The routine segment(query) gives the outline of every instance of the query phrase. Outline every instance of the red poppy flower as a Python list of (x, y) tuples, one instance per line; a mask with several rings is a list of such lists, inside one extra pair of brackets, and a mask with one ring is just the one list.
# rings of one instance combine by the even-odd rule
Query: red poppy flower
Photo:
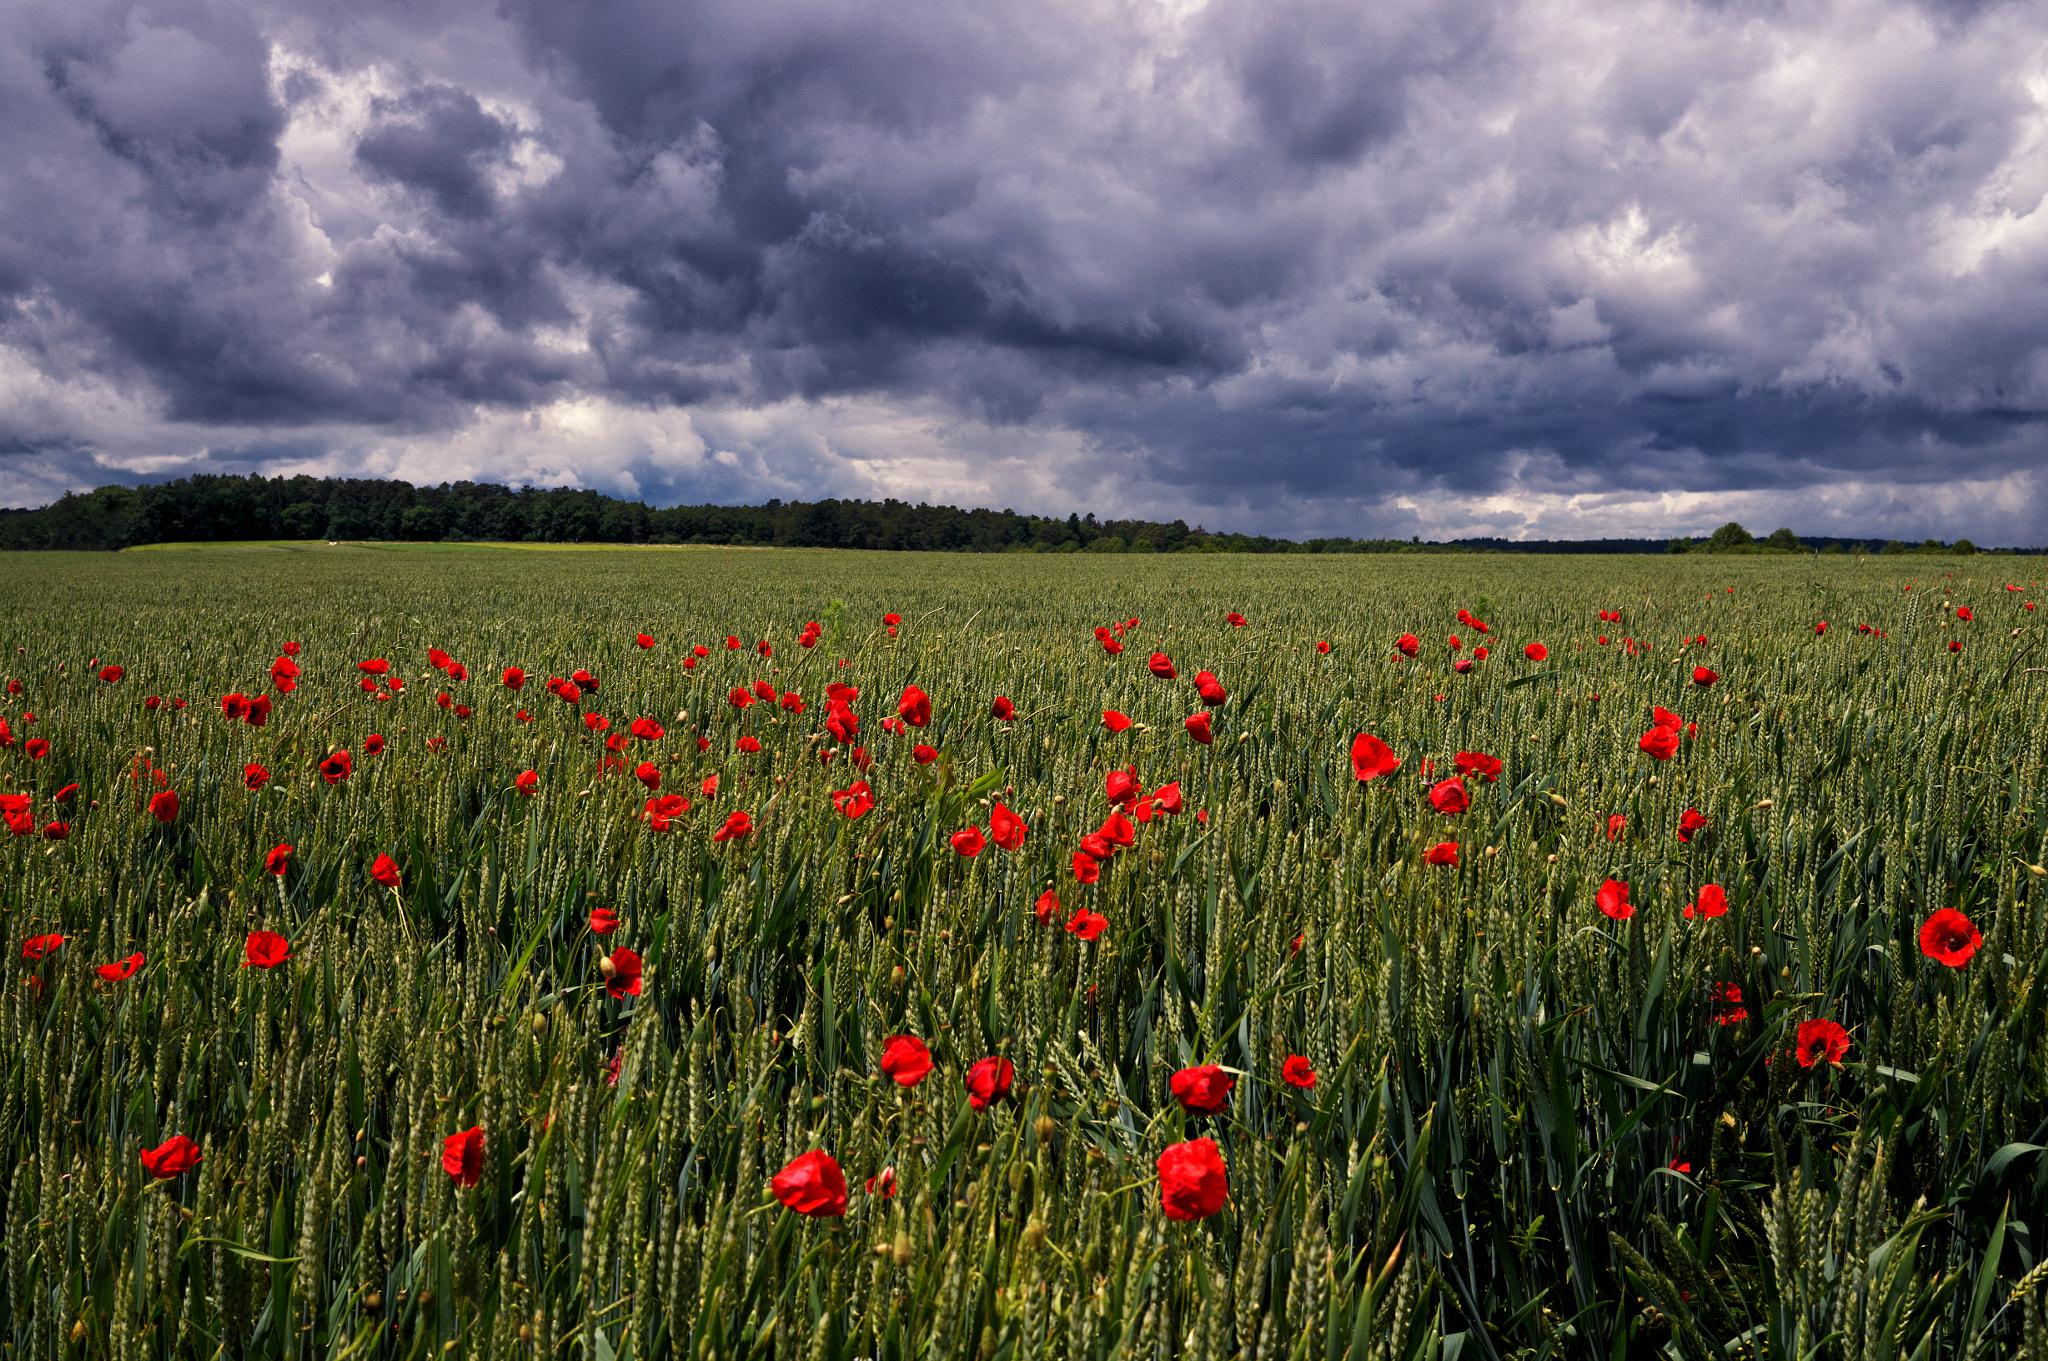
[(1815, 626), (1814, 631), (1816, 635), (1821, 635), (1825, 633), (1828, 626), (1827, 621), (1818, 621)]
[(39, 738), (31, 738), (24, 745), (25, 754), (32, 760), (39, 760), (46, 756), (50, 748), (50, 744), (47, 740)]
[(1726, 915), (1728, 907), (1725, 891), (1718, 885), (1708, 884), (1701, 888), (1694, 903), (1684, 909), (1683, 915), (1689, 919), (1699, 916), (1710, 918)]
[(1233, 627), (1242, 627), (1246, 626), (1248, 622), (1244, 616), (1233, 611), (1226, 616), (1227, 622)]
[(1135, 841), (1135, 827), (1130, 819), (1120, 809), (1113, 809), (1100, 827), (1098, 835), (1116, 847), (1131, 847)]
[(1210, 726), (1211, 716), (1207, 711), (1192, 714), (1184, 720), (1184, 727), (1191, 737), (1200, 744), (1209, 745), (1214, 741)]
[(1433, 786), (1428, 793), (1429, 800), (1438, 812), (1448, 815), (1460, 815), (1470, 807), (1470, 800), (1461, 776), (1453, 776)]
[(736, 747), (739, 752), (747, 754), (755, 754), (761, 750), (761, 744), (759, 740), (751, 735), (742, 735), (736, 742)]
[(1709, 991), (1710, 999), (1718, 1009), (1712, 1017), (1715, 1023), (1723, 1026), (1739, 1024), (1748, 1019), (1747, 1009), (1742, 1004), (1741, 988), (1732, 982), (1711, 985)]
[(65, 937), (57, 934), (48, 934), (28, 938), (24, 941), (21, 956), (24, 960), (39, 960), (64, 945)]
[(843, 703), (835, 700), (831, 704), (825, 725), (828, 732), (840, 742), (853, 742), (857, 737), (859, 718)]
[(606, 981), (607, 992), (614, 1000), (620, 1000), (628, 996), (639, 996), (642, 992), (643, 964), (641, 957), (634, 951), (621, 947), (614, 950), (609, 957), (611, 969)]
[(99, 679), (103, 682), (111, 684), (119, 682), (125, 676), (125, 670), (117, 665), (110, 665), (101, 669), (99, 673)]
[(94, 971), (100, 979), (110, 982), (122, 981), (130, 977), (144, 965), (144, 955), (138, 952), (113, 963), (97, 966)]
[(1842, 1059), (1848, 1053), (1849, 1037), (1843, 1027), (1831, 1019), (1814, 1018), (1800, 1023), (1796, 1039), (1796, 1058), (1803, 1067), (1811, 1067), (1823, 1059), (1835, 1067), (1840, 1067)]
[(844, 1216), (848, 1203), (847, 1187), (840, 1167), (829, 1155), (818, 1149), (798, 1156), (772, 1178), (771, 1186), (778, 1201), (786, 1207), (804, 1216), (838, 1218)]
[(643, 762), (635, 769), (634, 778), (651, 791), (658, 791), (661, 783), (661, 775), (658, 768), (650, 762)]
[(1523, 649), (1525, 657), (1531, 662), (1541, 662), (1547, 659), (1547, 648), (1542, 643), (1531, 643)]
[(447, 1137), (443, 1141), (442, 1165), (445, 1172), (461, 1187), (469, 1188), (478, 1185), (482, 1174), (485, 1148), (485, 1134), (479, 1126)]
[(1483, 753), (1473, 752), (1457, 752), (1455, 758), (1455, 768), (1462, 775), (1470, 777), (1481, 777), (1487, 782), (1497, 782), (1503, 770), (1503, 762), (1499, 759)]
[(140, 1160), (153, 1179), (166, 1180), (196, 1168), (203, 1160), (198, 1145), (184, 1135), (176, 1135), (156, 1148), (141, 1150)]
[(1453, 663), (1453, 670), (1458, 674), (1463, 675), (1469, 673), (1473, 667), (1474, 663), (1472, 659), (1460, 659)]
[(590, 929), (594, 934), (602, 936), (611, 934), (620, 922), (614, 910), (607, 907), (599, 907), (591, 910), (588, 920)]
[(1627, 820), (1625, 815), (1619, 813), (1610, 815), (1607, 821), (1607, 839), (1611, 841), (1619, 840), (1625, 830)]
[(1121, 653), (1124, 649), (1123, 644), (1112, 636), (1102, 640), (1101, 644), (1106, 653), (1113, 656)]
[(1049, 888), (1035, 902), (1033, 910), (1037, 921), (1042, 924), (1047, 924), (1056, 918), (1062, 909), (1062, 905), (1055, 891)]
[(1200, 699), (1205, 706), (1213, 708), (1224, 705), (1227, 701), (1227, 693), (1213, 674), (1205, 670), (1197, 673), (1195, 683)]
[(865, 1183), (865, 1188), (868, 1193), (884, 1199), (893, 1198), (897, 1192), (897, 1179), (893, 1165), (883, 1169), (877, 1176), (868, 1178)]
[(1155, 1160), (1160, 1186), (1162, 1212), (1170, 1220), (1191, 1221), (1209, 1218), (1222, 1209), (1228, 1197), (1227, 1167), (1212, 1139), (1201, 1138), (1167, 1146)]
[(345, 748), (332, 753), (320, 763), (318, 770), (327, 783), (331, 786), (349, 778), (352, 772), (352, 756)]
[(1479, 646), (1474, 649), (1473, 656), (1474, 660), (1482, 661), (1487, 659), (1489, 655), (1489, 649), (1484, 646)]
[(901, 718), (912, 727), (923, 728), (931, 721), (931, 701), (929, 695), (916, 685), (906, 687), (899, 701), (898, 712)]
[(1168, 655), (1162, 652), (1154, 652), (1148, 662), (1148, 670), (1155, 676), (1163, 679), (1172, 680), (1177, 678), (1177, 671)]
[(514, 780), (514, 786), (521, 795), (531, 797), (537, 793), (539, 782), (539, 777), (536, 771), (529, 769), (516, 776)]
[(1182, 791), (1177, 781), (1163, 786), (1154, 791), (1150, 798), (1151, 805), (1161, 814), (1178, 815), (1183, 809)]
[(784, 691), (779, 704), (786, 711), (795, 715), (801, 715), (806, 709), (805, 703), (796, 691)]
[(68, 838), (69, 823), (61, 821), (52, 821), (44, 826), (41, 833), (42, 838), (49, 841), (61, 841)]
[(1002, 721), (1011, 721), (1014, 716), (1014, 706), (1008, 698), (999, 695), (992, 703), (992, 713), (995, 718)]
[(1919, 934), (1920, 947), (1924, 955), (1952, 968), (1960, 968), (1967, 964), (1982, 944), (1981, 935), (1967, 916), (1954, 908), (1942, 908), (1931, 914), (1923, 924)]
[(1005, 1058), (991, 1056), (976, 1062), (968, 1071), (965, 1082), (971, 1108), (977, 1111), (985, 1110), (993, 1102), (1010, 1094), (1014, 1073), (1012, 1062)]
[(80, 786), (75, 782), (62, 788), (53, 795), (53, 801), (62, 804), (69, 804), (77, 793)]
[(1626, 920), (1634, 914), (1635, 908), (1628, 900), (1629, 886), (1626, 882), (1616, 881), (1610, 878), (1605, 880), (1596, 895), (1596, 905), (1601, 912), (1615, 920)]
[(1210, 1063), (1180, 1070), (1171, 1075), (1169, 1082), (1170, 1093), (1183, 1109), (1194, 1115), (1216, 1115), (1226, 1108), (1236, 1080), (1219, 1065)]
[(380, 853), (374, 860), (370, 870), (370, 876), (374, 881), (387, 887), (396, 888), (401, 887), (403, 877), (399, 866), (389, 855)]
[(1099, 832), (1082, 835), (1079, 843), (1082, 851), (1097, 861), (1107, 861), (1113, 857), (1118, 847)]
[(755, 696), (760, 702), (772, 704), (778, 699), (777, 691), (765, 680), (757, 680), (754, 684), (753, 689)]
[(1424, 855), (1425, 863), (1436, 866), (1457, 867), (1459, 863), (1458, 842), (1443, 842), (1429, 848)]
[(1949, 640), (1947, 644), (1948, 650), (1952, 653), (1959, 653), (1963, 647), (1958, 640)]
[(998, 800), (992, 807), (990, 817), (990, 835), (995, 844), (1007, 851), (1015, 852), (1022, 849), (1028, 830), (1024, 820)]
[(451, 661), (446, 669), (449, 680), (458, 682), (466, 681), (468, 674), (463, 664), (459, 662)]
[(1695, 667), (1692, 674), (1694, 684), (1702, 688), (1710, 687), (1719, 680), (1718, 673), (1703, 665)]
[(1076, 852), (1072, 858), (1071, 867), (1074, 876), (1079, 883), (1086, 885), (1097, 883), (1100, 875), (1100, 865), (1095, 859), (1083, 852)]
[(1326, 641), (1319, 640), (1316, 645), (1316, 649), (1319, 654), (1328, 654), (1331, 649), (1331, 645)]
[(652, 830), (663, 833), (669, 830), (673, 819), (688, 811), (691, 805), (687, 799), (680, 795), (673, 794), (647, 800), (642, 810)]
[(599, 689), (599, 682), (588, 670), (579, 669), (571, 673), (570, 679), (582, 693), (595, 694)]
[(712, 841), (719, 842), (736, 839), (743, 839), (751, 835), (755, 829), (749, 814), (743, 811), (734, 811), (726, 820), (719, 830), (713, 833)]
[(289, 944), (283, 936), (265, 929), (249, 933), (245, 942), (245, 967), (255, 967), (269, 970), (284, 962), (289, 957)]
[(270, 779), (270, 772), (258, 763), (247, 763), (244, 770), (244, 779), (245, 787), (252, 792), (257, 791), (264, 787)]
[(1102, 712), (1102, 720), (1104, 727), (1113, 733), (1120, 733), (1132, 726), (1133, 720), (1123, 713), (1115, 710), (1107, 710)]
[(700, 788), (701, 792), (707, 799), (715, 797), (719, 787), (720, 777), (715, 773), (706, 777), (701, 783)]
[(1350, 750), (1350, 755), (1354, 776), (1361, 783), (1394, 773), (1402, 763), (1385, 743), (1376, 737), (1362, 732), (1355, 737)]
[(168, 824), (177, 818), (180, 805), (177, 791), (167, 789), (153, 795), (149, 804), (149, 811), (158, 822)]
[(1639, 740), (1639, 749), (1660, 761), (1668, 761), (1674, 757), (1680, 744), (1678, 729), (1656, 726), (1649, 729)]
[(287, 873), (296, 849), (289, 843), (276, 845), (266, 856), (265, 865), (268, 872), (275, 876), (282, 877)]
[(917, 1086), (935, 1067), (928, 1048), (920, 1038), (906, 1034), (889, 1037), (886, 1041), (880, 1065), (883, 1073), (900, 1086), (907, 1088)]
[(956, 853), (965, 858), (971, 858), (979, 854), (985, 847), (988, 842), (979, 827), (969, 827), (957, 831), (950, 836), (949, 841)]
[(1693, 836), (1708, 825), (1708, 820), (1695, 809), (1687, 809), (1681, 817), (1677, 831), (1678, 840), (1689, 843)]
[(844, 816), (850, 820), (859, 818), (876, 805), (871, 787), (864, 781), (856, 781), (846, 789), (833, 791), (830, 796), (833, 807)]
[(1108, 925), (1106, 917), (1092, 912), (1084, 907), (1077, 910), (1073, 917), (1066, 922), (1064, 929), (1087, 942), (1092, 942), (1101, 935)]
[(1317, 1084), (1317, 1075), (1307, 1058), (1299, 1055), (1291, 1055), (1282, 1063), (1282, 1080), (1289, 1085), (1301, 1089), (1311, 1089)]

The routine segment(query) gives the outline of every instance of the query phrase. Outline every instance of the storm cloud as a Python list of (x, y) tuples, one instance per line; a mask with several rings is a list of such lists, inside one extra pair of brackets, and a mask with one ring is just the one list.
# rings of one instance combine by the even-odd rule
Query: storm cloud
[(1757, 528), (2036, 543), (2048, 506), (2048, 16), (2038, 5), (1628, 0), (1223, 0), (678, 3), (674, 0), (422, 0), (412, 3), (17, 0), (0, 35), (0, 502), (35, 505), (63, 489), (205, 471), (317, 472), (583, 486), (662, 502), (885, 495), (1057, 513), (1079, 508), (1283, 534), (1667, 535), (1739, 518)]

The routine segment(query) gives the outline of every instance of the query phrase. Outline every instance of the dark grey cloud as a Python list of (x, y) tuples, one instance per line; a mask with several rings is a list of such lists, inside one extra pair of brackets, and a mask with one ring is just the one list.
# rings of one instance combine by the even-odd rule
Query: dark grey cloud
[(1082, 507), (1297, 533), (1660, 533), (1707, 528), (1732, 515), (1805, 529), (2033, 541), (2048, 508), (2048, 215), (2047, 21), (2033, 5), (1830, 0), (1810, 6), (1622, 0), (1140, 0), (1103, 4), (426, 0), (416, 3), (22, 0), (0, 38), (0, 499), (33, 503), (64, 487), (214, 468), (575, 482), (659, 500), (894, 494), (1053, 511)]

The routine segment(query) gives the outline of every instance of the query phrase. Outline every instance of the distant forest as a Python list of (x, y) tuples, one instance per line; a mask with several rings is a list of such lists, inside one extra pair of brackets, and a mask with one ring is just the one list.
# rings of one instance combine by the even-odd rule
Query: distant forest
[(387, 480), (209, 475), (138, 487), (109, 485), (32, 510), (0, 510), (0, 550), (113, 550), (150, 543), (261, 540), (691, 544), (976, 552), (1140, 552), (1327, 553), (1504, 552), (1609, 553), (1730, 552), (1975, 553), (1970, 541), (1908, 545), (1880, 540), (1799, 539), (1787, 528), (1759, 541), (1737, 524), (1725, 526), (1710, 539), (1545, 541), (1469, 539), (1446, 543), (1337, 537), (1296, 540), (1212, 531), (1197, 525), (1069, 514), (1065, 519), (983, 509), (853, 500), (657, 508), (584, 490), (522, 488), (464, 482), (426, 488)]

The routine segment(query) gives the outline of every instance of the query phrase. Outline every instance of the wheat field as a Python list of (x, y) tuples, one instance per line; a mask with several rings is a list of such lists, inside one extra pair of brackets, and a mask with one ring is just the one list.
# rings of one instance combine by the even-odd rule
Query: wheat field
[(416, 552), (307, 545), (7, 557), (0, 779), (9, 826), (0, 908), (23, 944), (0, 1006), (8, 1062), (0, 1089), (0, 1345), (30, 1357), (1001, 1358), (2048, 1357), (2033, 1227), (2048, 1221), (2043, 767), (2048, 720), (2032, 558), (994, 557), (806, 551)]

